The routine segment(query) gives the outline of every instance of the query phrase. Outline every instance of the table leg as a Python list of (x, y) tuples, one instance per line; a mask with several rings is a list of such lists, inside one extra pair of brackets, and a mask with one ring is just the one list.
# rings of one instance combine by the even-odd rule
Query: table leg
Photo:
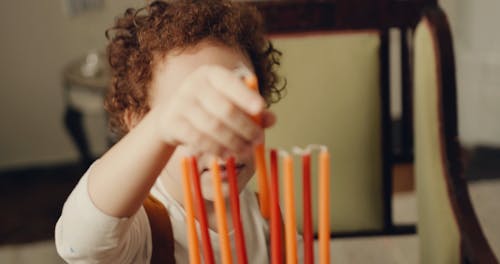
[(85, 132), (83, 124), (83, 118), (82, 113), (78, 110), (70, 106), (67, 106), (64, 119), (66, 128), (72, 138), (73, 141), (78, 149), (80, 155), (81, 161), (84, 165), (90, 165), (93, 160), (92, 155), (90, 151), (88, 141)]

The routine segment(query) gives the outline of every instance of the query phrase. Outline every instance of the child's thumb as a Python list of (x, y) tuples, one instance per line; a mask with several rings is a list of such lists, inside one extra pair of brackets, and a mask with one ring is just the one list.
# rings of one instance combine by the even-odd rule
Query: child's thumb
[(264, 110), (261, 114), (261, 124), (263, 128), (268, 128), (273, 126), (276, 122), (276, 117), (274, 113), (268, 110)]

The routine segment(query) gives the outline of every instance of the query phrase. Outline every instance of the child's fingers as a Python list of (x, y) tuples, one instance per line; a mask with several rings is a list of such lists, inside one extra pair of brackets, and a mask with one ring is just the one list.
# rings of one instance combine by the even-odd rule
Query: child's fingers
[(212, 144), (216, 145), (220, 145), (224, 148), (233, 152), (238, 153), (251, 146), (250, 142), (245, 140), (232, 129), (223, 122), (203, 109), (201, 106), (195, 105), (191, 109), (187, 114), (186, 112), (186, 117), (190, 122), (193, 126), (196, 129), (205, 135), (206, 140), (213, 141)]
[(201, 106), (207, 111), (229, 127), (237, 134), (247, 141), (254, 141), (259, 135), (261, 128), (245, 113), (239, 108), (227, 99), (224, 95), (220, 94), (216, 91), (210, 89), (206, 89), (198, 94), (198, 100)]
[(207, 77), (212, 86), (240, 108), (252, 116), (258, 114), (265, 108), (265, 103), (262, 97), (254, 91), (248, 88), (238, 76), (232, 72), (222, 67), (212, 67)]
[(274, 113), (268, 110), (264, 110), (261, 115), (262, 117), (262, 124), (261, 124), (263, 128), (268, 128), (273, 126), (276, 122), (276, 117)]
[(186, 119), (176, 124), (176, 128), (173, 134), (177, 141), (187, 146), (193, 154), (208, 153), (221, 156), (228, 151), (220, 144), (214, 142), (214, 140), (204, 133), (196, 128), (193, 124)]
[(198, 145), (202, 140), (201, 134), (196, 131), (188, 120), (180, 118), (176, 123), (175, 128), (171, 130), (171, 136), (164, 139), (169, 143), (177, 145), (181, 143), (185, 144)]

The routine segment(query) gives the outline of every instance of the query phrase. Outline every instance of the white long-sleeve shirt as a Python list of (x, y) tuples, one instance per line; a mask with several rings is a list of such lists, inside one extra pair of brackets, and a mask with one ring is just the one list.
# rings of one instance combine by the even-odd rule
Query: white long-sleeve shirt
[[(57, 250), (61, 257), (70, 263), (150, 263), (152, 252), (152, 238), (148, 218), (142, 206), (135, 215), (127, 218), (118, 218), (107, 215), (98, 209), (91, 200), (87, 188), (89, 169), (81, 179), (64, 204), (63, 210), (55, 229), (55, 238)], [(252, 191), (245, 189), (240, 194), (241, 217), (243, 226), (249, 263), (269, 263), (268, 241), (269, 225), (261, 216), (256, 196)], [(158, 179), (151, 190), (151, 194), (168, 209), (175, 241), (175, 256), (177, 263), (188, 263), (188, 243), (186, 225), (186, 215), (182, 206), (169, 195)], [(211, 230), (209, 232), (216, 262), (220, 264), (220, 251), (218, 234)], [(234, 232), (230, 231), (231, 250), (233, 259), (236, 260), (235, 251)], [(196, 227), (199, 228), (198, 221)]]

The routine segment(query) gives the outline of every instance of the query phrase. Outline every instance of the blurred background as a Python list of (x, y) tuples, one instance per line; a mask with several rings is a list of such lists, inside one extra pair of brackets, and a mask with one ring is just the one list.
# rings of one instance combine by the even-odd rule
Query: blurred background
[[(0, 263), (54, 263), (61, 262), (56, 255), (53, 243), (53, 228), (66, 197), (83, 173), (90, 159), (97, 157), (106, 150), (111, 137), (107, 131), (106, 117), (102, 105), (102, 96), (106, 81), (107, 68), (104, 54), (106, 42), (104, 31), (112, 25), (115, 16), (124, 12), (127, 7), (141, 7), (145, 1), (133, 0), (55, 0), (51, 1), (0, 1), (0, 153)], [(471, 184), (496, 182), (500, 177), (500, 37), (498, 32), (500, 0), (441, 0), (440, 4), (448, 15), (454, 36), (455, 56), (457, 65), (459, 125), (460, 140), (463, 145), (468, 180)], [(80, 118), (87, 139), (88, 149), (81, 146), (70, 134), (67, 125)], [(414, 191), (411, 174), (395, 184), (395, 192), (405, 195)], [(396, 127), (401, 113), (395, 98), (392, 114)], [(488, 194), (478, 196), (488, 195), (486, 199), (500, 201), (500, 194)], [(397, 85), (393, 85), (394, 99), (400, 92)], [(413, 213), (407, 211), (403, 217), (414, 217)], [(497, 229), (493, 236), (500, 237)], [(414, 263), (415, 259), (403, 261)]]

